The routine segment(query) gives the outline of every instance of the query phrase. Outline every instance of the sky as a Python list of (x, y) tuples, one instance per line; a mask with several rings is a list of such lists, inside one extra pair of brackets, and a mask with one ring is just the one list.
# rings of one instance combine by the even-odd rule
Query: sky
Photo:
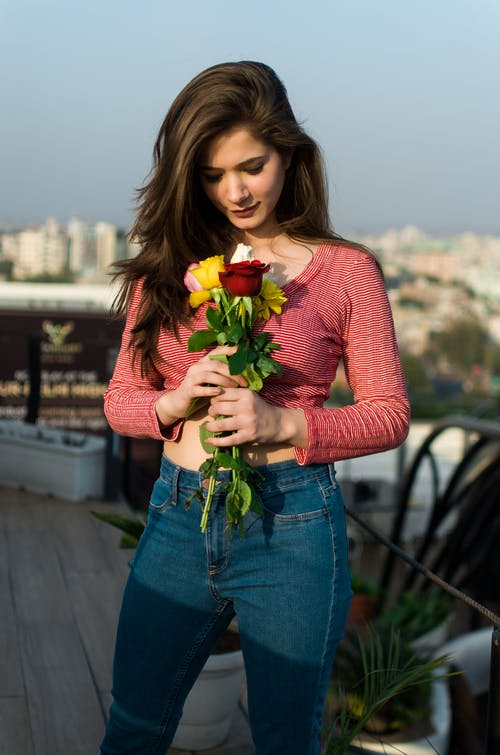
[(163, 118), (176, 94), (192, 77), (210, 65), (229, 60), (253, 59), (269, 63), (284, 81), (296, 116), (322, 148), (328, 169), (332, 222), (339, 233), (380, 231), (413, 224), (436, 236), (468, 231), (500, 235), (500, 3), (496, 0), (254, 0), (244, 3), (207, 0), (0, 0), (0, 225), (35, 225), (54, 215), (64, 225), (73, 214), (92, 222), (104, 220), (126, 227), (132, 222), (136, 190), (142, 185), (150, 169), (153, 144)]

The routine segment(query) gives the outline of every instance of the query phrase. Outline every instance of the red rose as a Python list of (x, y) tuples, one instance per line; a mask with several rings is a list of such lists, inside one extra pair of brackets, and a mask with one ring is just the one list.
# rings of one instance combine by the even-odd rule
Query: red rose
[(270, 265), (260, 262), (256, 260), (224, 264), (225, 272), (219, 272), (219, 278), (222, 285), (234, 296), (254, 296), (259, 294), (262, 284), (263, 275), (270, 269)]

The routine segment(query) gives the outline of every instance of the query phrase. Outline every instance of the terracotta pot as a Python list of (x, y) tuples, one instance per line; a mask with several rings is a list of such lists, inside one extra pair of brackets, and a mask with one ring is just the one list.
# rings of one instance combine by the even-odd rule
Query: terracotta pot
[(347, 626), (362, 626), (366, 623), (373, 620), (376, 615), (377, 601), (373, 596), (362, 593), (353, 595), (347, 620)]

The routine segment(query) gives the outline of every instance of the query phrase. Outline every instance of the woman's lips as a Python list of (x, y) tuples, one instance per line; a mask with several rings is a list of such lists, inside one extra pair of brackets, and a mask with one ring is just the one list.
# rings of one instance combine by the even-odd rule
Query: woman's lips
[(232, 214), (233, 214), (240, 218), (244, 218), (249, 217), (254, 213), (258, 206), (258, 202), (250, 207), (238, 210), (231, 210)]

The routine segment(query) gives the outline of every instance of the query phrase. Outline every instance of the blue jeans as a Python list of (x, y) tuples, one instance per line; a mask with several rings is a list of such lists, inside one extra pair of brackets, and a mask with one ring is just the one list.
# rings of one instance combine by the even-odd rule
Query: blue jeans
[(245, 539), (226, 530), (223, 492), (214, 498), (205, 536), (200, 533), (200, 503), (193, 502), (187, 511), (183, 502), (200, 483), (200, 474), (174, 465), (163, 456), (160, 475), (153, 488), (146, 527), (137, 549), (125, 590), (117, 634), (113, 680), (113, 702), (101, 753), (108, 755), (160, 755), (167, 752), (182, 713), (183, 703), (217, 639), (236, 612), (246, 670), (250, 724), (256, 755), (318, 755), (323, 704), (337, 645), (342, 636), (351, 596), (343, 500), (332, 465), (300, 466), (293, 460), (258, 468), (265, 478), (258, 485), (265, 512), (263, 518), (250, 512), (245, 517)]

